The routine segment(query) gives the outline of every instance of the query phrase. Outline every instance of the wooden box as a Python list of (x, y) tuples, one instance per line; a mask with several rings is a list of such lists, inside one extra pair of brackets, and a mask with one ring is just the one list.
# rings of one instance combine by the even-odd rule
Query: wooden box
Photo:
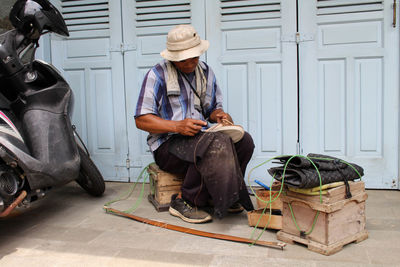
[(280, 196), (276, 199), (275, 199), (279, 192), (280, 191), (276, 191), (272, 190), (271, 193), (272, 199), (274, 200), (271, 204), (271, 208), (269, 204), (270, 203), (265, 203), (270, 200), (270, 191), (265, 189), (260, 189), (255, 191), (256, 195), (262, 200), (260, 200), (257, 198), (256, 197), (257, 205), (258, 209), (262, 209), (266, 207), (266, 205), (268, 209), (270, 208), (273, 210), (280, 210), (280, 212), (283, 208), (283, 204)]
[[(259, 189), (255, 191), (258, 198), (256, 198), (257, 204), (258, 209), (247, 213), (248, 221), (249, 226), (257, 226), (259, 228), (264, 228), (266, 225), (266, 229), (273, 229), (278, 230), (282, 229), (282, 214), (281, 212), (283, 208), (283, 204), (281, 200), (281, 195), (277, 198), (279, 191), (274, 188), (270, 191), (265, 189)], [(270, 193), (273, 201), (271, 204), (267, 203), (270, 199)], [(263, 209), (268, 206), (263, 215), (262, 213)], [(270, 207), (272, 211), (270, 215)], [(257, 224), (258, 220), (259, 221), (258, 226)]]
[[(259, 209), (248, 212), (247, 217), (248, 215), (248, 222), (249, 226), (255, 226), (257, 225), (258, 228), (263, 228), (267, 225), (266, 229), (273, 229), (278, 230), (282, 229), (282, 216), (280, 211), (274, 210), (273, 210), (270, 215), (270, 211), (267, 208), (264, 213), (265, 214), (262, 214), (263, 208)], [(258, 226), (257, 224), (258, 220), (259, 221)], [(271, 216), (271, 219), (268, 218)], [(261, 215), (261, 220), (260, 218)]]
[[(283, 208), (282, 212), (283, 216), (283, 222), (282, 229), (277, 235), (279, 240), (291, 243), (297, 242), (307, 245), (310, 250), (326, 255), (330, 255), (342, 249), (343, 246), (352, 242), (359, 242), (366, 239), (368, 236), (366, 229), (365, 204), (367, 197), (364, 187), (364, 183), (361, 181), (357, 182), (349, 182), (352, 197), (348, 199), (345, 198), (345, 185), (327, 190), (326, 194), (322, 196), (322, 204), (319, 195), (313, 196), (287, 191), (287, 196), (282, 196)], [(304, 234), (311, 231), (314, 219), (319, 210), (319, 214), (311, 234)], [(293, 214), (298, 226), (302, 232), (298, 230), (294, 222)], [(288, 204), (291, 204), (293, 215)]]
[(148, 197), (149, 201), (153, 204), (158, 211), (164, 211), (168, 210), (172, 195), (180, 192), (181, 187), (183, 179), (181, 175), (174, 174), (163, 171), (154, 163), (149, 166), (148, 172), (150, 177), (150, 185), (152, 189)]

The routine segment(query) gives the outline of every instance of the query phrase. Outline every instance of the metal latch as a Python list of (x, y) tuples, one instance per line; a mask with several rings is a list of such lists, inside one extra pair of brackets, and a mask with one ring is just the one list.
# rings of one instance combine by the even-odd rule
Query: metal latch
[(136, 49), (136, 45), (134, 44), (126, 44), (122, 43), (118, 46), (111, 46), (110, 48), (110, 52), (120, 52), (121, 54), (125, 54), (125, 52), (130, 51), (135, 51)]
[(283, 35), (281, 38), (281, 42), (294, 42), (297, 44), (299, 44), (301, 42), (310, 41), (314, 41), (314, 39), (315, 39), (313, 34), (301, 34), (298, 32), (294, 33), (296, 34), (287, 35)]

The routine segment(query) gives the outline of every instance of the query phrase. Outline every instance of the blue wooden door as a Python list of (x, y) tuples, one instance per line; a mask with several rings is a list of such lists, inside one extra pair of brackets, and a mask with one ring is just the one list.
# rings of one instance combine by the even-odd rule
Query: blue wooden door
[(340, 1), (329, 0), (327, 1), (302, 1), (299, 7), (300, 51), (300, 128), (301, 152), (305, 154), (311, 152), (332, 155), (357, 163), (365, 169), (365, 185), (370, 188), (398, 188), (398, 175), (399, 101), (399, 35), (398, 18), (393, 17), (393, 1), (344, 0)]
[(70, 37), (66, 39), (53, 35), (51, 39), (52, 57), (52, 62), (61, 70), (73, 89), (75, 96), (74, 112), (72, 121), (77, 127), (79, 134), (85, 142), (94, 161), (99, 168), (106, 180), (129, 181), (129, 170), (126, 166), (128, 157), (128, 146), (126, 126), (124, 73), (123, 66), (123, 57), (121, 15), (121, 1), (80, 0), (59, 0), (53, 2), (63, 14), (70, 32)]

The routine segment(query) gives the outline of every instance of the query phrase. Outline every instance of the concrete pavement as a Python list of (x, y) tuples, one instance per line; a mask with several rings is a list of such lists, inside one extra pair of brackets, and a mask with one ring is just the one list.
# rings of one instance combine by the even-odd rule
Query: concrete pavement
[[(367, 190), (369, 197), (366, 203), (367, 228), (370, 238), (360, 243), (347, 245), (339, 252), (328, 257), (311, 251), (299, 244), (292, 245), (288, 244), (284, 251), (268, 248), (212, 239), (185, 234), (140, 223), (122, 217), (106, 214), (102, 209), (104, 203), (117, 197), (128, 190), (132, 184), (107, 182), (106, 192), (102, 198), (92, 198), (77, 185), (72, 183), (54, 190), (45, 198), (35, 203), (28, 209), (19, 210), (11, 217), (0, 220), (0, 266), (160, 266), (333, 266), (400, 266), (400, 260), (398, 252), (400, 248), (400, 191)], [(222, 220), (215, 219), (211, 224), (191, 225), (171, 216), (166, 212), (158, 213), (145, 197), (135, 214), (147, 218), (206, 231), (239, 236), (249, 238), (254, 228), (248, 227), (246, 214), (230, 215)], [(115, 204), (115, 208), (124, 209), (130, 207), (139, 195), (138, 187), (132, 197), (126, 201)], [(260, 240), (276, 241), (276, 231), (265, 231)], [(146, 197), (149, 190), (146, 186)]]

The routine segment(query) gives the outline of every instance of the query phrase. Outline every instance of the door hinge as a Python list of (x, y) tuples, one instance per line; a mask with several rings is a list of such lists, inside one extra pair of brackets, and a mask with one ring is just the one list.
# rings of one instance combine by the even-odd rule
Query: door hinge
[(313, 41), (315, 39), (313, 34), (302, 34), (298, 32), (294, 33), (296, 34), (284, 35), (282, 35), (281, 40), (281, 42), (293, 42), (297, 44), (298, 44), (301, 42), (309, 41)]
[(136, 50), (136, 45), (134, 44), (130, 44), (120, 43), (119, 45), (115, 46), (111, 46), (110, 48), (110, 52), (120, 52), (122, 55), (126, 53), (125, 52), (129, 51), (133, 51)]
[(130, 158), (126, 159), (126, 168), (129, 169), (130, 169), (130, 159), (128, 159)]
[(300, 150), (302, 150), (300, 146), (300, 144), (298, 141), (296, 144), (296, 154), (302, 154), (302, 151)]

